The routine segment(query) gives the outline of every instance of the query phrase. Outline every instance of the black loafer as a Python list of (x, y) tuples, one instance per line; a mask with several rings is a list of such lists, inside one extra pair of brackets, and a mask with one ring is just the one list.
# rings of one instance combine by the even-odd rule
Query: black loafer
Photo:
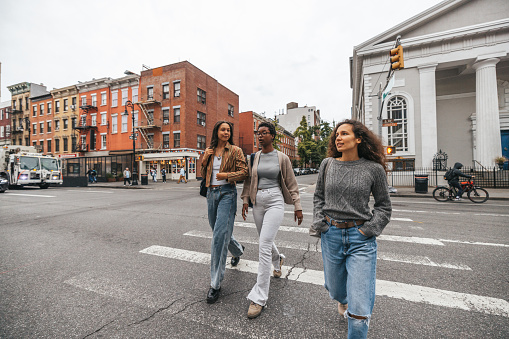
[[(232, 256), (231, 261), (231, 266), (233, 267), (237, 266), (240, 260), (240, 256), (238, 257)], [(242, 250), (244, 253), (245, 248), (242, 244), (241, 247), (242, 245)]]
[(220, 288), (216, 290), (217, 289), (210, 288), (207, 295), (207, 303), (212, 304), (214, 303), (218, 300), (219, 296)]

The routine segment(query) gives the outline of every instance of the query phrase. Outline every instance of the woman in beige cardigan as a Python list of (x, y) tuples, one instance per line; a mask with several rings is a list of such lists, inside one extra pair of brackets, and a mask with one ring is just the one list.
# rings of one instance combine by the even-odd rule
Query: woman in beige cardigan
[(269, 292), (271, 263), (274, 267), (273, 276), (278, 279), (281, 275), (281, 267), (284, 257), (277, 249), (274, 240), (284, 216), (284, 203), (291, 204), (295, 206), (294, 217), (300, 226), (303, 218), (298, 186), (290, 160), (285, 154), (274, 149), (273, 144), (276, 134), (275, 125), (265, 122), (259, 125), (257, 135), (259, 143), (263, 149), (255, 154), (249, 177), (245, 180), (242, 195), (243, 203), (242, 216), (246, 221), (249, 199), (253, 204), (253, 216), (259, 236), (259, 261), (257, 281), (247, 298), (251, 301), (248, 312), (248, 318), (255, 318), (260, 314), (267, 301)]

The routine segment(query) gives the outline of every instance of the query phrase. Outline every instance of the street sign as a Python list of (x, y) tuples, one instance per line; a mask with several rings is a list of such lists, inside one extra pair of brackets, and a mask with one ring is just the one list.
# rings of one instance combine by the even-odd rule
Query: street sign
[[(133, 140), (133, 136), (131, 135), (130, 134), (129, 139)], [(137, 137), (134, 137), (134, 140), (137, 140)]]
[(399, 124), (393, 120), (395, 119), (383, 119), (382, 122), (382, 126), (385, 127), (395, 127)]

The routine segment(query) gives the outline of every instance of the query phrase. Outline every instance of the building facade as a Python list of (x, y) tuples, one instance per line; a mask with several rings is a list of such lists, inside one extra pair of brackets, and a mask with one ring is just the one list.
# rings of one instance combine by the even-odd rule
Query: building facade
[(73, 146), (77, 144), (77, 138), (72, 127), (77, 125), (79, 109), (78, 104), (78, 90), (75, 85), (72, 85), (61, 88), (52, 90), (53, 104), (46, 107), (48, 114), (53, 116), (54, 127), (53, 129), (54, 149), (53, 153), (61, 157), (74, 157), (78, 156), (78, 153), (74, 153)]
[(320, 125), (321, 121), (320, 115), (320, 111), (314, 106), (310, 106), (298, 107), (298, 103), (292, 102), (287, 104), (287, 110), (286, 114), (282, 114), (276, 115), (276, 121), (287, 130), (293, 133), (299, 127), (303, 117), (305, 117), (307, 122), (308, 126), (315, 126)]
[[(432, 167), (435, 154), (441, 150), (447, 154), (451, 162), (460, 162), (468, 166), (494, 167), (494, 158), (503, 155), (509, 155), (509, 2), (501, 0), (446, 0), (408, 20), (355, 47), (351, 61), (351, 83), (353, 90), (352, 117), (363, 122), (376, 132), (383, 119), (392, 119), (398, 126), (382, 127), (382, 137), (385, 143), (396, 147), (396, 153), (389, 157), (399, 166)], [(404, 50), (404, 69), (395, 71), (393, 86), (380, 106), (377, 96), (380, 86), (385, 87), (387, 74), (390, 67), (389, 52), (394, 47), (398, 34)]]
[(49, 155), (53, 154), (54, 150), (53, 136), (54, 130), (54, 126), (52, 110), (51, 110), (53, 102), (52, 96), (50, 92), (46, 92), (46, 93), (30, 97), (31, 108), (30, 117), (30, 127), (29, 131), (31, 144), (44, 154)]
[(1, 103), (0, 104), (0, 146), (9, 145), (11, 144), (11, 120), (10, 116), (11, 108), (11, 101), (6, 101)]
[[(261, 150), (261, 146), (259, 144), (255, 134), (258, 129), (260, 123), (265, 122), (274, 123), (271, 120), (259, 114), (252, 111), (246, 111), (239, 114), (240, 133), (239, 138), (239, 148), (240, 146), (246, 156), (257, 151)], [(287, 155), (292, 162), (297, 159), (297, 155), (295, 143), (295, 139), (292, 133), (285, 129), (281, 126), (277, 124), (278, 140), (277, 145), (280, 151)]]

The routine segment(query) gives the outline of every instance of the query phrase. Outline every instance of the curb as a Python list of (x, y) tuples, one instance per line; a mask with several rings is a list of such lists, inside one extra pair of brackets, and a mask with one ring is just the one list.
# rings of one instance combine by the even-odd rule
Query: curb
[[(428, 193), (422, 194), (423, 195), (411, 194), (405, 194), (391, 193), (390, 196), (393, 197), (400, 197), (419, 198), (428, 197), (432, 199), (433, 199), (433, 196)], [(509, 197), (494, 197), (490, 196), (488, 200), (494, 200), (505, 201), (509, 201)], [(464, 200), (469, 200), (467, 196)]]

